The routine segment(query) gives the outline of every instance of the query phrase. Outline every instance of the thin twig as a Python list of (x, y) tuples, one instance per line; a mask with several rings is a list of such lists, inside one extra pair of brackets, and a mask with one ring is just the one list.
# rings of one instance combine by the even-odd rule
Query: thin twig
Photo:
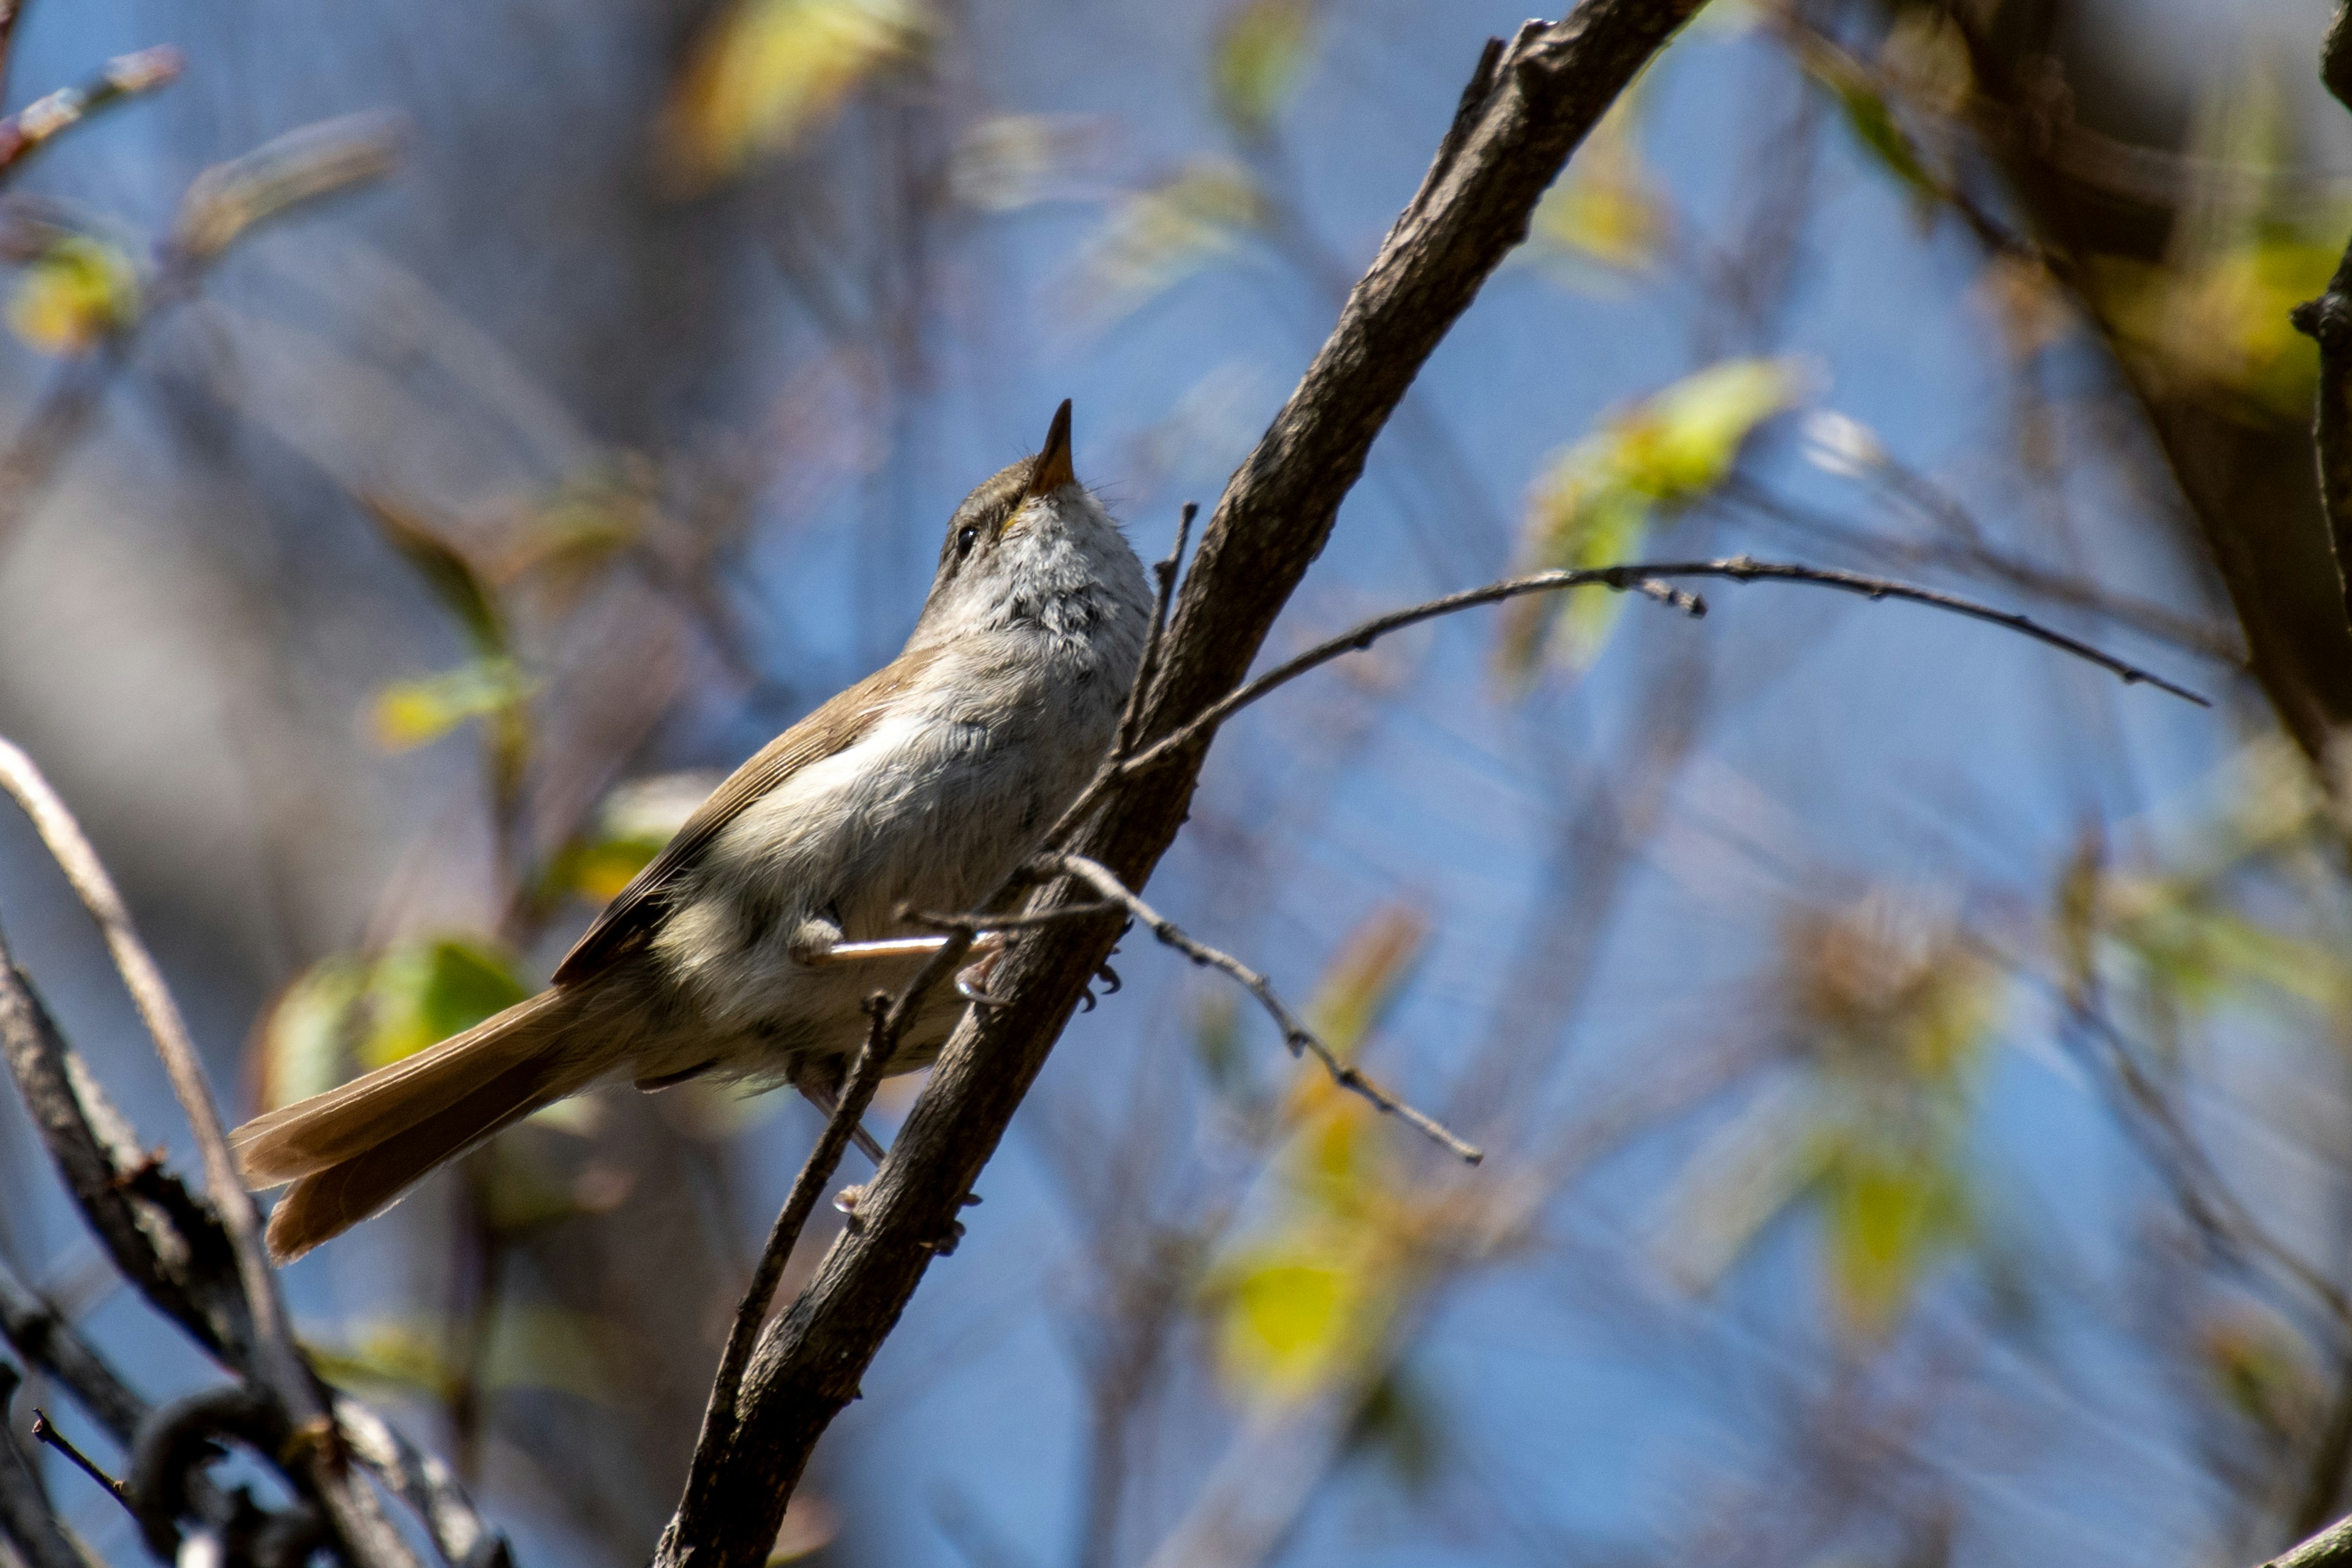
[(34, 1439), (58, 1452), (128, 1510), (131, 1506), (125, 1483), (108, 1474), (59, 1431), (42, 1408), (36, 1406), (33, 1411), (30, 1433)]
[(1186, 501), (1181, 510), (1179, 527), (1170, 555), (1153, 566), (1157, 593), (1151, 620), (1118, 726), (1112, 752), (1113, 759), (1124, 759), (1133, 748), (1144, 704), (1144, 697), (1156, 673), (1162, 648), (1169, 613), (1191, 531), (1199, 509), (1196, 502)]
[(1858, 573), (1737, 556), (1708, 562), (1645, 563), (1601, 568), (1549, 571), (1505, 580), (1385, 614), (1332, 637), (1244, 684), (1120, 766), (1121, 774), (1140, 773), (1196, 742), (1238, 710), (1306, 673), (1348, 653), (1367, 648), (1381, 637), (1436, 617), (1532, 594), (1596, 586), (1621, 592), (1641, 590), (1647, 580), (1688, 577), (1802, 584), (1853, 594), (1874, 601), (1896, 598), (2002, 626), (2109, 670), (2128, 684), (2147, 684), (2203, 708), (2210, 708), (2210, 700), (2179, 684), (2026, 616), (1961, 596)]
[(906, 922), (938, 931), (966, 933), (974, 937), (992, 932), (1045, 928), (1112, 913), (1126, 913), (1125, 904), (1107, 901), (1067, 905), (1034, 913), (992, 913), (982, 910), (952, 915), (900, 908), (898, 917)]
[(4, 176), (51, 141), (94, 112), (127, 98), (167, 85), (177, 78), (184, 63), (179, 49), (163, 45), (110, 59), (97, 76), (80, 85), (58, 89), (0, 121), (0, 176)]
[(1248, 990), (1278, 1026), (1292, 1054), (1312, 1053), (1338, 1085), (1362, 1097), (1381, 1111), (1397, 1115), (1465, 1162), (1476, 1165), (1484, 1152), (1414, 1107), (1392, 1095), (1350, 1064), (1345, 1063), (1284, 1004), (1265, 976), (1229, 954), (1194, 940), (1149, 905), (1100, 863), (1076, 854), (1053, 854), (1038, 857), (1037, 868), (1068, 875), (1091, 888), (1105, 900), (1122, 906), (1161, 942), (1202, 966), (1215, 968)]
[(310, 1367), (292, 1343), (276, 1277), (263, 1247), (258, 1213), (239, 1179), (199, 1056), (158, 966), (139, 936), (124, 902), (76, 820), (23, 750), (0, 738), (0, 786), (18, 803), (100, 929), (114, 963), (157, 1048), (200, 1150), (211, 1204), (229, 1243), (253, 1333), (254, 1379), (278, 1404), (295, 1439), (284, 1461), (313, 1485), (340, 1537), (357, 1562), (378, 1568), (415, 1568), (415, 1560), (363, 1484), (357, 1484), (336, 1455), (334, 1427)]
[(308, 1370), (291, 1343), (276, 1280), (262, 1244), (258, 1214), (236, 1171), (198, 1053), (159, 967), (137, 932), (127, 907), (78, 823), (27, 755), (12, 742), (0, 738), (0, 785), (22, 808), (95, 923), (158, 1051), (197, 1143), (206, 1178), (206, 1190), (230, 1237), (253, 1322), (258, 1369), (302, 1418), (325, 1418)]

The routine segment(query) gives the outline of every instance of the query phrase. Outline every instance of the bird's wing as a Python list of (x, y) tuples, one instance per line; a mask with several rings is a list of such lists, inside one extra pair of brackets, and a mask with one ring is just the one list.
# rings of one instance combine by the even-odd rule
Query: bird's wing
[(894, 699), (913, 684), (933, 656), (911, 650), (866, 679), (844, 690), (770, 742), (734, 772), (689, 817), (665, 848), (622, 890), (558, 965), (551, 978), (557, 985), (571, 985), (593, 977), (648, 938), (666, 912), (672, 884), (725, 827), (755, 801), (779, 786), (800, 769), (845, 751), (870, 731)]

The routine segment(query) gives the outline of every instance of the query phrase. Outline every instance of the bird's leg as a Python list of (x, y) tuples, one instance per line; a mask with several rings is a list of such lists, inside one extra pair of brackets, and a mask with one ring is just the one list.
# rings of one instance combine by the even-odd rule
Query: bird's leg
[[(829, 1119), (839, 1110), (839, 1090), (845, 1064), (839, 1058), (828, 1058), (833, 1069), (829, 1075), (823, 1068), (811, 1064), (795, 1071), (792, 1079), (794, 1087)], [(853, 1142), (878, 1167), (884, 1156), (884, 1148), (861, 1124), (853, 1125), (851, 1135)]]

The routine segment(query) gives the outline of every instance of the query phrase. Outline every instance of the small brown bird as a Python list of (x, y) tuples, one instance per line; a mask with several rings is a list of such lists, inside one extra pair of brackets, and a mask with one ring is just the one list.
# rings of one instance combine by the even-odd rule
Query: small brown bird
[[(789, 1082), (828, 1110), (866, 1031), (861, 999), (909, 980), (936, 940), (910, 939), (896, 911), (966, 910), (998, 886), (1092, 775), (1110, 744), (1149, 626), (1150, 598), (1142, 568), (1111, 518), (1074, 479), (1066, 401), (1036, 457), (1007, 467), (971, 492), (950, 520), (933, 585), (906, 647), (892, 662), (819, 708), (735, 771), (598, 919), (556, 969), (550, 988), (461, 1034), (328, 1092), (252, 1120), (231, 1136), (247, 1182), (259, 1188), (292, 1182), (267, 1228), (272, 1255), (288, 1261), (388, 1206), (423, 1175), (529, 1113), (606, 1079), (625, 1078), (647, 1091), (708, 1074), (763, 1083)], [(933, 1061), (967, 1003), (942, 989), (907, 1029), (890, 1070), (909, 1071)]]

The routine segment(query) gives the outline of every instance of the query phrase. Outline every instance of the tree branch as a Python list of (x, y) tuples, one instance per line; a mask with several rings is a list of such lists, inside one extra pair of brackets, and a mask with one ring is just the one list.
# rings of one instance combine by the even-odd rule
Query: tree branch
[[(91, 1563), (67, 1534), (47, 1500), (29, 1464), (5, 1421), (0, 1421), (0, 1530), (29, 1568), (91, 1568)], [(0, 1415), (5, 1415), (20, 1380), (15, 1368), (0, 1362)]]
[(1393, 1114), (1473, 1166), (1483, 1160), (1483, 1152), (1419, 1110), (1391, 1094), (1353, 1066), (1344, 1062), (1287, 1007), (1265, 976), (1226, 952), (1200, 942), (1159, 913), (1099, 863), (1076, 855), (1042, 856), (1039, 866), (1080, 880), (1108, 900), (1120, 906), (1161, 942), (1202, 966), (1218, 969), (1249, 991), (1282, 1031), (1286, 1047), (1295, 1055), (1312, 1054), (1339, 1086), (1362, 1097), (1383, 1113)]
[[(1175, 729), (1240, 685), (1279, 611), (1322, 546), (1377, 435), (1431, 353), (1526, 230), (1533, 207), (1579, 141), (1702, 0), (1589, 0), (1560, 24), (1527, 26), (1507, 48), (1489, 48), (1421, 190), (1388, 236), (1295, 393), (1223, 493), (1185, 579), (1135, 734), (1146, 740)], [(656, 1555), (663, 1568), (747, 1568), (763, 1560), (791, 1492), (820, 1434), (852, 1397), (1057, 1037), (1125, 922), (1115, 914), (1072, 921), (1060, 940), (1012, 944), (990, 977), (998, 1004), (967, 1013), (858, 1208), (859, 1226), (836, 1240), (803, 1296), (761, 1335), (742, 1387), (740, 1426), (714, 1479), (723, 1508), (688, 1495)], [(1116, 790), (1069, 849), (1106, 867), (1125, 887), (1141, 888), (1183, 820), (1200, 766), (1195, 751)], [(1032, 896), (1029, 913), (1059, 908), (1090, 895), (1066, 886)]]
[(2264, 1563), (2262, 1568), (2352, 1568), (2352, 1517), (2347, 1517)]

